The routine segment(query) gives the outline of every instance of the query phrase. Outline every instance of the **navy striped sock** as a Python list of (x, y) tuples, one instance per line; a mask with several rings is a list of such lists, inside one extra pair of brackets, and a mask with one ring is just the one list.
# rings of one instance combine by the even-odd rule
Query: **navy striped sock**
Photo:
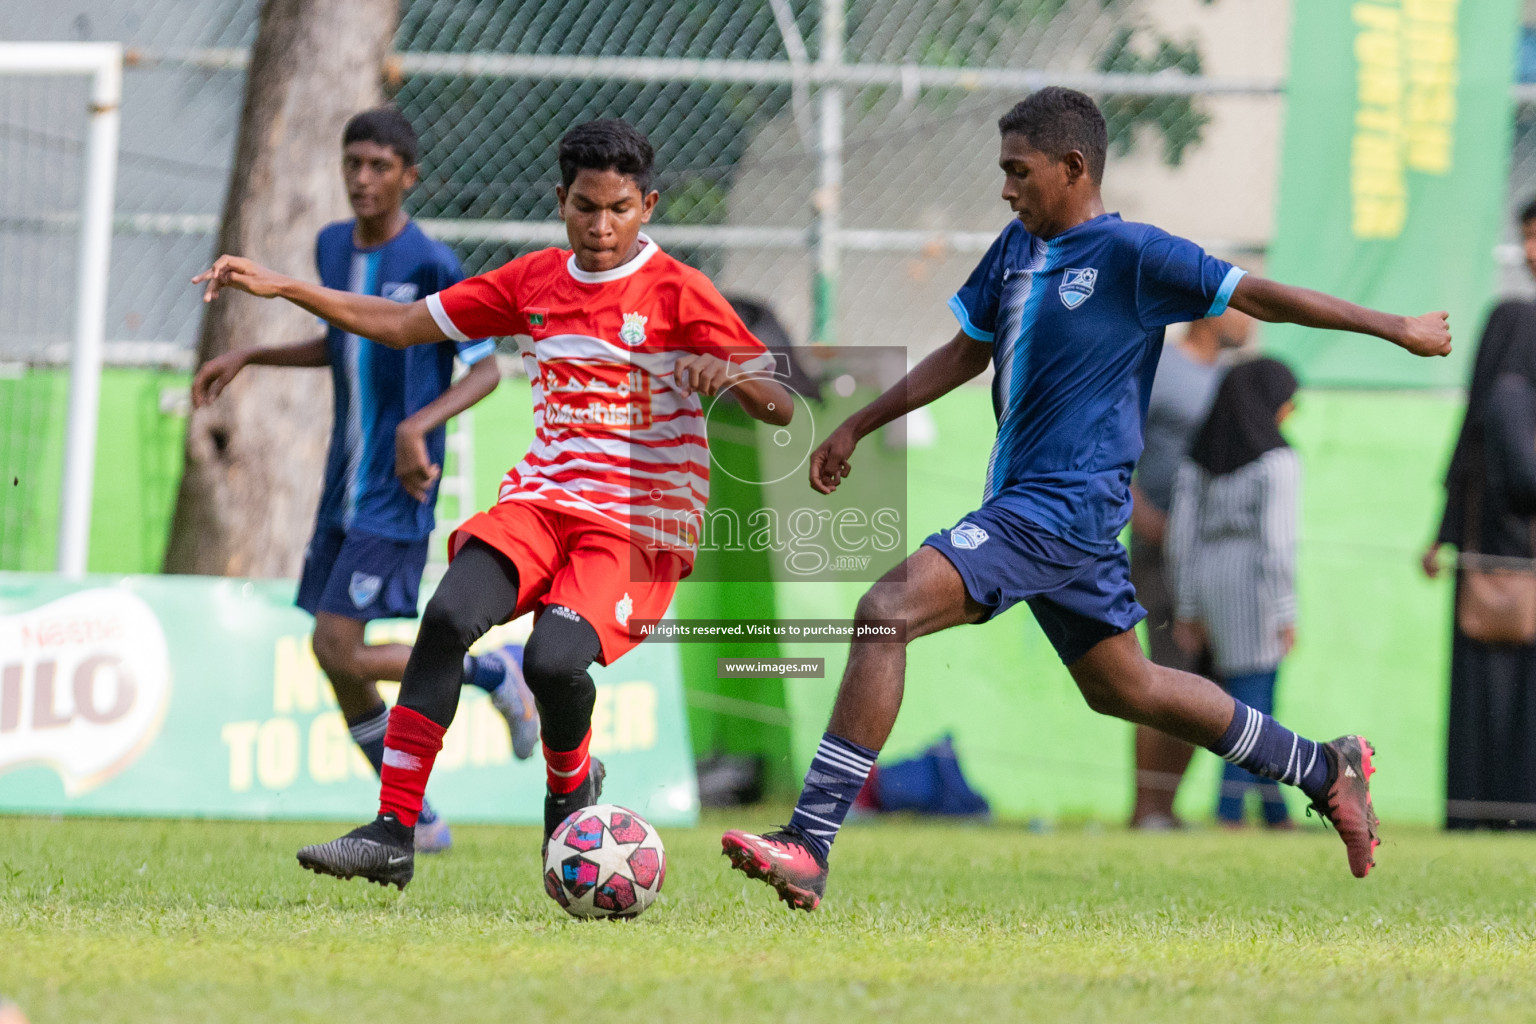
[(1225, 760), (1259, 776), (1298, 787), (1314, 800), (1322, 798), (1327, 788), (1327, 760), (1321, 744), (1299, 736), (1282, 726), (1271, 717), (1235, 699), (1235, 707), (1232, 721), (1222, 738), (1209, 749)]
[(802, 834), (820, 859), (826, 861), (832, 844), (853, 802), (864, 785), (878, 757), (877, 752), (829, 733), (824, 734), (807, 774), (803, 790), (790, 820), (790, 827)]
[(381, 770), (384, 747), (384, 736), (388, 725), (389, 707), (381, 705), (376, 713), (354, 722), (348, 722), (350, 734), (377, 773)]

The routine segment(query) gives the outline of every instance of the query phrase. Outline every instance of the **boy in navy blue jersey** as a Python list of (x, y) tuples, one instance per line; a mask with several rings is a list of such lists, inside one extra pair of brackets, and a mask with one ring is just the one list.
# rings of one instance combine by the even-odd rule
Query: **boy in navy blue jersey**
[[(400, 680), (412, 650), (408, 645), (364, 643), (365, 624), (378, 617), (416, 618), (418, 589), (434, 524), (434, 505), (445, 445), (444, 423), (488, 395), (500, 382), (491, 340), (421, 346), (402, 351), (329, 327), (324, 335), (293, 345), (233, 351), (205, 363), (193, 382), (193, 402), (199, 407), (214, 399), (245, 365), (330, 366), (334, 390), (334, 419), (315, 531), (308, 545), (296, 603), (316, 617), (313, 652), (329, 679), (353, 737), (378, 772), (381, 768), (388, 714), (375, 685), (378, 680)], [(328, 225), (318, 235), (315, 263), (325, 286), (409, 304), (463, 279), (461, 268), (450, 248), (427, 237), (403, 210), (403, 199), (418, 177), (418, 142), (411, 125), (398, 111), (387, 108), (363, 112), (350, 120), (343, 133), (343, 173), (355, 220)], [(485, 689), (510, 726), (515, 756), (527, 759), (540, 732), (533, 699), (522, 678), (518, 648), (506, 648), (465, 661), (463, 682)], [(418, 851), (445, 850), (451, 841), (446, 822), (425, 806), (414, 833)], [(451, 382), (455, 357), (470, 369), (459, 382)]]
[[(960, 624), (981, 622), (1026, 602), (1092, 708), (1179, 737), (1262, 776), (1300, 787), (1343, 838), (1353, 875), (1365, 877), (1378, 842), (1368, 786), (1373, 749), (1354, 734), (1321, 744), (1296, 735), (1201, 677), (1154, 665), (1146, 659), (1132, 629), (1146, 614), (1137, 602), (1119, 535), (1131, 516), (1130, 481), (1141, 448), (1146, 402), (1168, 324), (1221, 314), (1229, 305), (1261, 320), (1376, 335), (1424, 357), (1451, 351), (1446, 313), (1409, 318), (1376, 312), (1323, 294), (1263, 280), (1206, 254), (1191, 242), (1105, 212), (1099, 191), (1107, 145), (1106, 122), (1089, 96), (1053, 86), (1033, 94), (1000, 119), (1003, 196), (1016, 215), (950, 303), (961, 330), (897, 385), (839, 426), (810, 458), (814, 489), (829, 494), (850, 471), (849, 460), (860, 438), (995, 366), (992, 397), (998, 428), (981, 508), (939, 533), (871, 589), (858, 604), (857, 620), (905, 620), (906, 641)], [(896, 719), (904, 685), (905, 643), (854, 642), (836, 703), (789, 826), (765, 836), (730, 830), (721, 842), (734, 867), (769, 883), (790, 906), (813, 910), (823, 896), (830, 845)]]

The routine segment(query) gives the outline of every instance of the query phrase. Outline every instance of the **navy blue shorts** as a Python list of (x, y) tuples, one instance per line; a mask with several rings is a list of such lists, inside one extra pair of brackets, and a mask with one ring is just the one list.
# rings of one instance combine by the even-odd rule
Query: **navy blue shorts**
[(987, 505), (963, 518), (954, 528), (930, 535), (923, 543), (942, 553), (959, 571), (969, 596), (988, 609), (988, 620), (1022, 601), (1026, 602), (1064, 664), (1071, 665), (1103, 640), (1134, 628), (1147, 614), (1137, 602), (1130, 578), (1128, 554), (1120, 544), (1110, 553), (1095, 554), (1081, 550), (1017, 514), (995, 505)]
[(427, 559), (429, 540), (401, 541), (333, 527), (318, 526), (308, 546), (296, 600), (297, 606), (313, 614), (323, 611), (357, 621), (367, 621), (379, 618), (416, 618), (420, 579)]

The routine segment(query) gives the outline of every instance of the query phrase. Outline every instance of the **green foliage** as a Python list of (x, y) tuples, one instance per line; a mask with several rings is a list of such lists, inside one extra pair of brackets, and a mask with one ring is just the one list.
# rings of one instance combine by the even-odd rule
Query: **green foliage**
[(782, 820), (782, 811), (755, 810), (664, 833), (671, 860), (662, 901), (636, 922), (580, 922), (568, 918), (541, 892), (536, 829), (456, 827), (454, 851), (421, 862), (406, 893), (310, 875), (292, 861), (298, 845), (339, 833), (342, 824), (0, 819), (0, 984), (36, 1024), (169, 1022), (534, 1021), (945, 1021), (966, 1019), (1176, 1022), (1203, 1020), (1312, 1024), (1319, 1020), (1516, 1022), (1528, 1020), (1536, 989), (1535, 873), (1526, 839), (1389, 829), (1377, 871), (1363, 883), (1349, 877), (1338, 838), (1314, 826), (1293, 834), (1059, 832), (905, 823), (856, 824), (838, 842), (826, 905), (812, 915), (788, 912), (761, 885), (728, 871), (717, 841), (722, 827)]
[[(1200, 142), (1210, 119), (1189, 96), (1141, 96), (1121, 94), (1105, 97), (1100, 104), (1107, 121), (1112, 152), (1124, 156), (1134, 148), (1138, 126), (1146, 125), (1155, 128), (1162, 138), (1164, 159), (1171, 167), (1180, 165), (1187, 150)], [(1152, 54), (1146, 57), (1137, 47), (1137, 29), (1121, 28), (1099, 58), (1098, 69), (1103, 72), (1146, 75), (1174, 70), (1193, 77), (1202, 73), (1201, 57), (1194, 42), (1180, 45), (1161, 35), (1157, 36)]]

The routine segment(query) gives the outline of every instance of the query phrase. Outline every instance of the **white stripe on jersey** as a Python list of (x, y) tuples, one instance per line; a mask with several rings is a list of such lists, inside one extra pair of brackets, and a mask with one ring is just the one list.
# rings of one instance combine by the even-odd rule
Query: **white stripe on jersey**
[[(535, 438), (524, 458), (503, 478), (498, 501), (531, 500), (607, 519), (668, 550), (691, 556), (709, 493), (709, 456), (706, 418), (699, 395), (678, 390), (673, 374), (678, 359), (690, 353), (674, 350), (642, 352), (590, 335), (562, 334), (519, 343), (531, 382)], [(644, 398), (614, 391), (619, 379), (636, 369), (645, 375)], [(769, 353), (736, 363), (750, 372), (771, 373), (776, 365)], [(584, 391), (582, 381), (602, 380), (603, 386)], [(649, 406), (632, 417), (631, 404), (642, 401)], [(550, 416), (551, 406), (559, 406), (559, 415)], [(553, 403), (546, 385), (556, 388)], [(594, 411), (591, 401), (607, 403)]]

